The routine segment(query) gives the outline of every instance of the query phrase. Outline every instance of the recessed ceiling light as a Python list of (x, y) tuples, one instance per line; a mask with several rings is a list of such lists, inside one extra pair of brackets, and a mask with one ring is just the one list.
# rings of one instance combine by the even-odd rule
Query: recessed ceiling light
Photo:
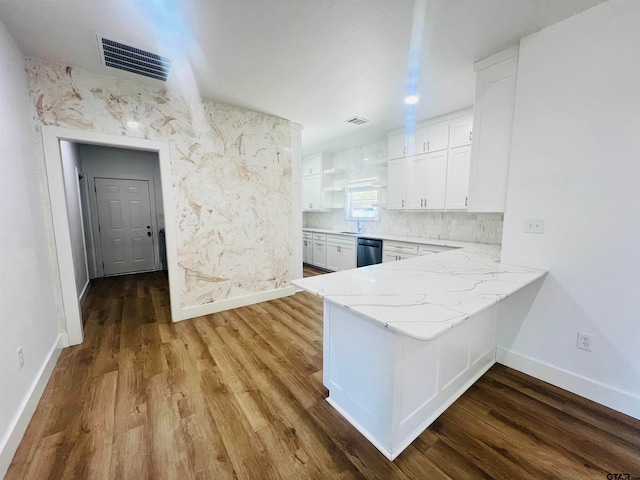
[(417, 95), (409, 95), (405, 97), (404, 102), (405, 104), (410, 105), (414, 105), (418, 103), (419, 103), (419, 96)]

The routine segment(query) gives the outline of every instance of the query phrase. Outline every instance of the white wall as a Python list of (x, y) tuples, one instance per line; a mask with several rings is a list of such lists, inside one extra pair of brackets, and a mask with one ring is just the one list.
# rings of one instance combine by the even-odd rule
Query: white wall
[[(54, 277), (44, 219), (43, 204), (48, 203), (40, 189), (42, 172), (37, 169), (34, 155), (32, 126), (29, 116), (30, 109), (26, 86), (23, 57), (4, 26), (0, 21), (0, 153), (0, 191), (3, 197), (0, 203), (0, 253), (0, 477), (4, 476), (44, 385), (50, 372), (48, 368), (55, 360), (59, 351), (55, 349), (58, 339), (58, 306), (56, 302), (57, 281)], [(19, 368), (17, 350), (21, 345), (24, 353), (24, 368)]]
[[(612, 0), (526, 38), (521, 43), (507, 206), (505, 215), (502, 258), (504, 262), (548, 269), (549, 274), (523, 323), (504, 330), (500, 343), (505, 363), (599, 402), (640, 418), (640, 224), (639, 193), (640, 181), (640, 113), (640, 2)], [(523, 234), (524, 218), (545, 218), (544, 235)], [(594, 335), (593, 352), (576, 349), (577, 331)]]
[(89, 276), (85, 243), (82, 204), (78, 172), (82, 172), (81, 162), (78, 145), (67, 141), (61, 141), (60, 146), (64, 179), (67, 208), (69, 223), (69, 227), (73, 257), (74, 269), (78, 297), (80, 299), (88, 286)]
[(95, 262), (92, 268), (92, 278), (104, 276), (101, 260), (101, 246), (99, 234), (97, 228), (98, 223), (95, 191), (93, 187), (96, 177), (133, 179), (149, 181), (151, 200), (152, 225), (154, 245), (156, 271), (162, 269), (159, 252), (158, 237), (158, 230), (164, 227), (164, 214), (158, 153), (145, 151), (90, 145), (79, 145), (81, 164), (86, 176), (89, 188), (90, 208), (92, 222), (93, 238), (92, 244), (95, 248), (91, 255)]

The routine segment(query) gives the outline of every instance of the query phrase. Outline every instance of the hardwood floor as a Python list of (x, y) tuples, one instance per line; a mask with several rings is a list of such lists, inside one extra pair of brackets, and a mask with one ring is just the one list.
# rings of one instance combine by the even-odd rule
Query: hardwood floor
[(279, 479), (446, 479), (607, 478), (608, 471), (640, 478), (640, 422), (497, 364), (393, 462), (388, 461), (323, 399), (328, 395), (321, 382), (322, 305), (319, 299), (303, 293), (290, 297), (172, 324), (169, 319), (167, 281), (161, 273), (102, 279), (94, 284), (83, 309), (87, 319), (84, 344), (64, 350), (8, 472), (6, 479)]
[(303, 264), (303, 277), (306, 277), (320, 275), (328, 273), (328, 272), (305, 264), (304, 266)]

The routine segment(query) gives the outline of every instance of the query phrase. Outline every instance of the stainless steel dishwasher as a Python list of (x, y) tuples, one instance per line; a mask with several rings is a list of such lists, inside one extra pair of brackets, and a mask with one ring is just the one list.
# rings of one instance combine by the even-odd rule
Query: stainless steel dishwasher
[(357, 237), (357, 267), (361, 267), (371, 265), (382, 263), (382, 240), (362, 237)]

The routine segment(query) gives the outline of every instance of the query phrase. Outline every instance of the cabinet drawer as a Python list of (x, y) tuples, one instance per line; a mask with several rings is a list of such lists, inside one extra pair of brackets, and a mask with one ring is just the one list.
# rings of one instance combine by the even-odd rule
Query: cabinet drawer
[(328, 244), (351, 245), (355, 245), (357, 239), (353, 236), (347, 235), (327, 235), (326, 239)]
[(385, 252), (391, 252), (401, 254), (414, 255), (418, 255), (418, 245), (416, 244), (401, 242), (394, 242), (384, 241), (383, 245)]
[(304, 238), (302, 239), (307, 239), (309, 240), (313, 238), (313, 233), (309, 232), (307, 232), (303, 231), (302, 237)]
[(313, 239), (315, 240), (322, 241), (326, 241), (327, 237), (327, 235), (325, 234), (313, 233)]

